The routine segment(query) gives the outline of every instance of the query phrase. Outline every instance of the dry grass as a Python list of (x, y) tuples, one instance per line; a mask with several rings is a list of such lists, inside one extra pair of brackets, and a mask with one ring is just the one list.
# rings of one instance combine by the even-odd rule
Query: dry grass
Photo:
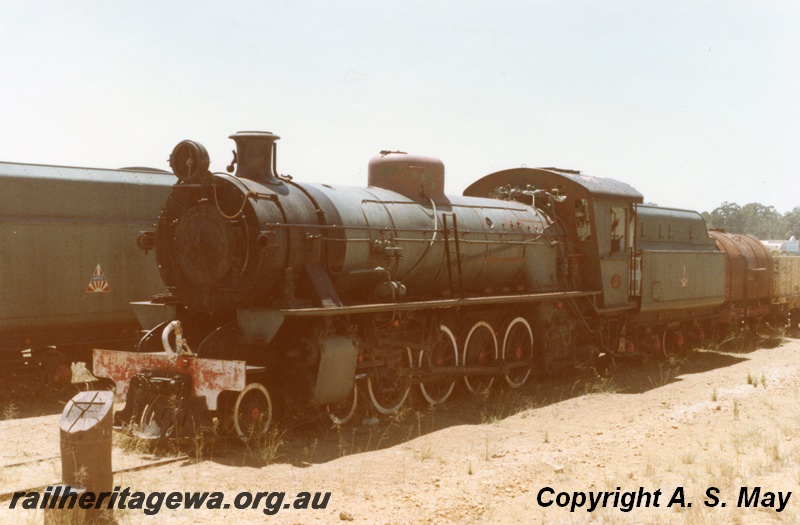
[(246, 446), (246, 453), (244, 457), (249, 459), (252, 465), (260, 467), (272, 464), (278, 461), (281, 457), (281, 450), (284, 444), (285, 431), (281, 431), (273, 427), (264, 433), (257, 433), (251, 437)]
[(18, 415), (19, 411), (17, 405), (13, 402), (9, 401), (4, 404), (3, 409), (3, 419), (8, 420), (15, 419)]

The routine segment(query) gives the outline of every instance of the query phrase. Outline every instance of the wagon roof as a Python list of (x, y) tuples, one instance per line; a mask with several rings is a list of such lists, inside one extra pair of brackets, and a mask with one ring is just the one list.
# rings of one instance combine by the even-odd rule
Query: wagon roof
[(176, 181), (172, 173), (159, 169), (139, 167), (129, 167), (117, 169), (94, 168), (54, 165), (4, 162), (0, 162), (0, 176), (5, 180), (16, 178), (22, 180), (53, 180), (71, 182), (115, 183), (137, 183), (152, 184), (162, 186), (173, 186)]
[(576, 171), (553, 168), (516, 168), (493, 173), (482, 178), (465, 189), (464, 196), (487, 196), (493, 189), (509, 184), (513, 185), (530, 184), (543, 189), (561, 188), (568, 193), (573, 193), (575, 197), (610, 197), (616, 200), (626, 200), (639, 203), (643, 203), (643, 195), (630, 185), (613, 179), (592, 176)]

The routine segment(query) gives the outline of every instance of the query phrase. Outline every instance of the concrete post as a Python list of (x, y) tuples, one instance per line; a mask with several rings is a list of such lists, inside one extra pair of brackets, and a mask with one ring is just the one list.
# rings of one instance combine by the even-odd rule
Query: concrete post
[[(95, 499), (100, 492), (112, 493), (114, 487), (111, 456), (112, 449), (113, 417), (113, 393), (109, 391), (90, 391), (79, 393), (68, 402), (62, 413), (60, 424), (60, 435), (63, 484), (76, 491), (94, 493)], [(113, 511), (104, 508), (96, 509), (81, 509), (77, 503), (72, 511), (54, 509), (45, 511), (45, 524), (76, 523), (105, 523), (113, 520)]]

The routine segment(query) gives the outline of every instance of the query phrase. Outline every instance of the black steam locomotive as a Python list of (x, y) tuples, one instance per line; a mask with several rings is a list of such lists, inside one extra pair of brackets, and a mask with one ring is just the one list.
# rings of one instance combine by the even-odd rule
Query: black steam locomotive
[(642, 195), (625, 183), (555, 168), (505, 170), (479, 179), (460, 196), (444, 195), (444, 166), (438, 159), (385, 151), (370, 161), (368, 188), (301, 183), (275, 172), (276, 135), (263, 132), (240, 132), (231, 136), (238, 146), (228, 173), (210, 173), (208, 152), (200, 145), (186, 140), (175, 147), (169, 162), (179, 179), (162, 210), (154, 236), (144, 236), (138, 244), (155, 249), (159, 270), (170, 294), (136, 306), (147, 331), (136, 352), (95, 351), (94, 374), (114, 380), (127, 401), (121, 420), (141, 425), (144, 436), (179, 437), (210, 427), (213, 418), (230, 425), (243, 438), (268, 428), (275, 408), (326, 407), (339, 424), (351, 418), (364, 385), (375, 409), (384, 414), (397, 413), (417, 384), (429, 404), (443, 403), (462, 379), (471, 392), (483, 391), (498, 377), (518, 388), (533, 374), (591, 362), (599, 355), (630, 356), (669, 352), (706, 339), (721, 324), (785, 313), (798, 307), (794, 296), (779, 304), (773, 294), (773, 263), (768, 251), (759, 252), (751, 238), (717, 232), (713, 239), (697, 212), (644, 205)]

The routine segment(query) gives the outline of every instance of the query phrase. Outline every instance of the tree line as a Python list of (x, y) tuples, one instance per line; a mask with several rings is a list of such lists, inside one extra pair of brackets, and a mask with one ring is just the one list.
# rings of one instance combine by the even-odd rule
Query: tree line
[(723, 202), (720, 206), (709, 212), (702, 212), (701, 214), (705, 220), (709, 229), (714, 228), (722, 229), (730, 233), (750, 234), (761, 240), (774, 239), (789, 239), (792, 235), (800, 240), (800, 207), (796, 207), (792, 210), (781, 215), (773, 206), (765, 206), (759, 203), (751, 203), (741, 206), (735, 203)]

